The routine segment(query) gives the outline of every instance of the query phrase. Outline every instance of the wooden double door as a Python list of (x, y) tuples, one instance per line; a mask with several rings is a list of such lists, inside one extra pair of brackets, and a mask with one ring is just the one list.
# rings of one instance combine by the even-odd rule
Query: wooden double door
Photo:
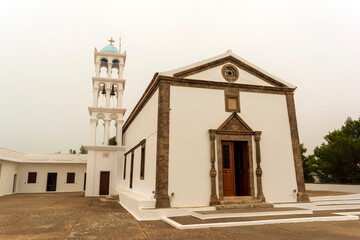
[(223, 196), (249, 196), (249, 189), (248, 152), (248, 143), (240, 141), (222, 141), (222, 157), (223, 167), (222, 171), (223, 175)]

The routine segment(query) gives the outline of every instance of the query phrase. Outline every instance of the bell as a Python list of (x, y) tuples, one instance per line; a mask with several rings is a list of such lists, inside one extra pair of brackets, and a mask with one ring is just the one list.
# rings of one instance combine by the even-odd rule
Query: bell
[(115, 96), (114, 85), (112, 85), (112, 89), (110, 94), (111, 96)]
[(105, 89), (105, 85), (104, 83), (103, 88), (101, 92), (101, 94), (105, 95), (106, 93)]

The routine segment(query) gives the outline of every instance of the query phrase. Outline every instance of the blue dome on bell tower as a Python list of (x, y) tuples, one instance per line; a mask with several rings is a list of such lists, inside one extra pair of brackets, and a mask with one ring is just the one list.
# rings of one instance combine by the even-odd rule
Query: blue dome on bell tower
[(110, 44), (100, 50), (100, 52), (106, 52), (119, 53), (119, 50), (111, 43), (115, 42), (112, 38), (109, 40)]
[(119, 53), (118, 49), (114, 46), (115, 45), (110, 44), (109, 45), (103, 48), (102, 48), (100, 52), (106, 52)]

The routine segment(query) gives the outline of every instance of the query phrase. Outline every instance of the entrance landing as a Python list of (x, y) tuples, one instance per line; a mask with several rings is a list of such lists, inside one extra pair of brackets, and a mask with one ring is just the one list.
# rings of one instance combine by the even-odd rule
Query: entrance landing
[(162, 220), (174, 227), (178, 229), (192, 229), (216, 227), (248, 226), (253, 225), (261, 225), (285, 223), (316, 222), (338, 221), (359, 220), (360, 210), (360, 194), (349, 194), (351, 195), (315, 197), (311, 198), (312, 203), (292, 203), (274, 204), (274, 208), (233, 209), (208, 211), (195, 211), (186, 216), (167, 217), (163, 217)]

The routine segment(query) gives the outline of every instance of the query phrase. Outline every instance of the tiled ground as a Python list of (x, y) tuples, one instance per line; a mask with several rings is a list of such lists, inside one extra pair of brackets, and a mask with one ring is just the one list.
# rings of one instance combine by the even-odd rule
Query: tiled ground
[(338, 239), (344, 240), (351, 239), (360, 239), (360, 221), (330, 222), (283, 224), (221, 228), (216, 228), (193, 230), (178, 230), (161, 221), (138, 222), (123, 208), (118, 203), (100, 203), (98, 198), (85, 198), (82, 193), (52, 193), (48, 194), (18, 194), (0, 197), (0, 239), (208, 239), (238, 239), (267, 240), (274, 239), (279, 240), (284, 239), (288, 240), (321, 239), (327, 240)]

